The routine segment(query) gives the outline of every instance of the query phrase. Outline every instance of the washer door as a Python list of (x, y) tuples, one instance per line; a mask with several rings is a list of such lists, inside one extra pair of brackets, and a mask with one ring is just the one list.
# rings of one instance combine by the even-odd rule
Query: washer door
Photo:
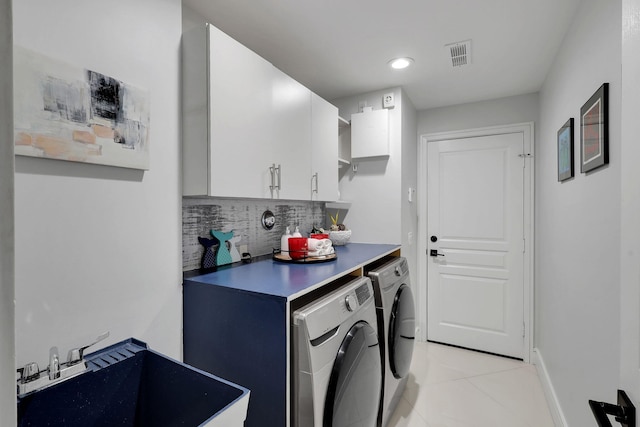
[(395, 295), (389, 322), (388, 341), (388, 350), (390, 368), (395, 378), (399, 379), (404, 377), (408, 374), (411, 362), (415, 338), (415, 311), (414, 302), (411, 290), (406, 284), (402, 284)]
[(339, 427), (343, 426), (358, 427), (372, 427), (376, 426), (382, 386), (381, 364), (378, 339), (375, 329), (364, 321), (360, 321), (353, 325), (343, 340), (336, 357), (329, 381), (325, 403), (323, 422), (323, 427)]

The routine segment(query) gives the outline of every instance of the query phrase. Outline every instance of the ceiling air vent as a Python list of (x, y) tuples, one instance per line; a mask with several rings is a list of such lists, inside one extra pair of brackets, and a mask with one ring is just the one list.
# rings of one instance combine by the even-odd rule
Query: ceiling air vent
[(467, 40), (446, 45), (444, 46), (449, 50), (453, 67), (455, 68), (469, 65), (471, 62), (471, 40)]

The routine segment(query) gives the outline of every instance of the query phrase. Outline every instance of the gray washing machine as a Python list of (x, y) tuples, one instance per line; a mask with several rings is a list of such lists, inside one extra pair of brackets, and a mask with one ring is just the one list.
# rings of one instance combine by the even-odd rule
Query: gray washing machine
[(373, 427), (377, 425), (382, 385), (382, 375), (375, 306), (372, 283), (368, 277), (359, 277), (293, 313), (293, 346), (292, 350), (294, 383), (292, 410), (293, 427)]
[(408, 263), (404, 257), (399, 257), (367, 273), (373, 282), (378, 321), (381, 357), (384, 361), (383, 374), (384, 385), (381, 406), (381, 413), (382, 427), (386, 426), (398, 403), (406, 386), (415, 340), (415, 307), (410, 282)]

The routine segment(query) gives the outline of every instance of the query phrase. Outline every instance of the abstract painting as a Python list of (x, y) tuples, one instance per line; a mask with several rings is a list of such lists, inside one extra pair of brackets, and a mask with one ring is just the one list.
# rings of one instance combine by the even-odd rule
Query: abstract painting
[(608, 83), (604, 83), (590, 98), (581, 108), (581, 172), (585, 173), (609, 163), (608, 144)]
[(150, 113), (148, 92), (96, 71), (76, 67), (15, 45), (14, 50), (14, 131), (15, 153), (20, 155), (115, 166), (145, 170), (149, 170), (149, 131)]
[(574, 139), (573, 135), (574, 131), (574, 119), (570, 118), (561, 128), (557, 133), (558, 181), (561, 182), (573, 177), (574, 177)]

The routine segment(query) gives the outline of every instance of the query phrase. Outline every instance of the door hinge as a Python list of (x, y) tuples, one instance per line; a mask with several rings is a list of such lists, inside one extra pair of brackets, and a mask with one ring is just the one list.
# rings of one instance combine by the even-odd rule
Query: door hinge
[(607, 415), (611, 415), (615, 417), (614, 419), (624, 427), (636, 427), (636, 409), (632, 401), (623, 389), (618, 391), (617, 405), (604, 402), (589, 400), (589, 405), (596, 420), (599, 426), (612, 426), (611, 421)]
[(526, 240), (524, 237), (522, 240), (522, 252), (525, 253), (526, 251)]
[(525, 335), (525, 331), (526, 329), (524, 321), (523, 320), (522, 327), (522, 336), (524, 339)]

